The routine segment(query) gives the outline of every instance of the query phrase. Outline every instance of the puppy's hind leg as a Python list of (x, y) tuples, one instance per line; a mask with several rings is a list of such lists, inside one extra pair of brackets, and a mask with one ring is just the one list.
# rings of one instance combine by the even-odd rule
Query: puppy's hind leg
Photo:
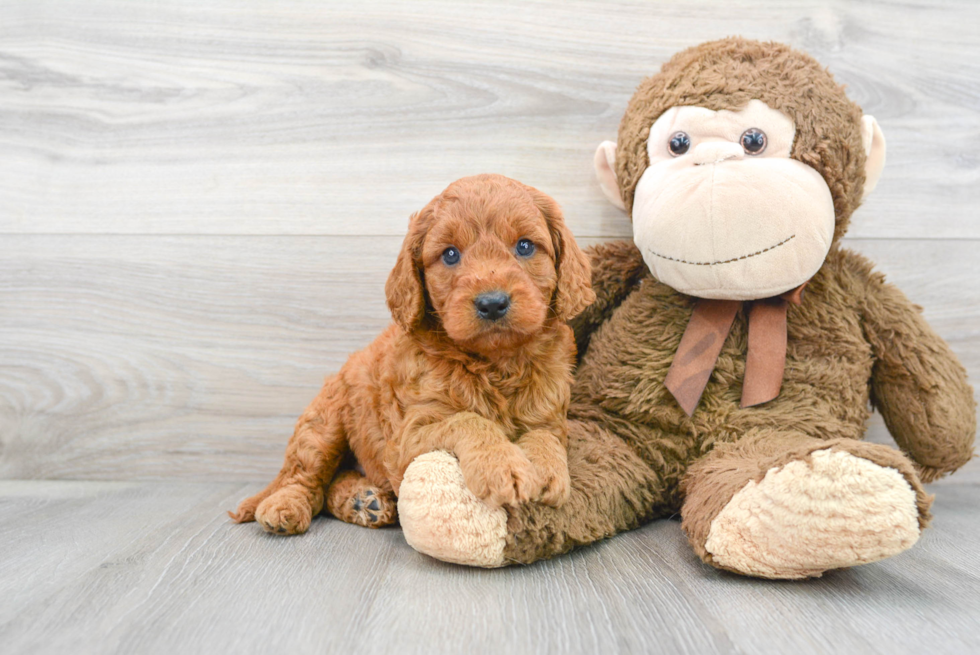
[(308, 529), (313, 517), (322, 510), (324, 499), (323, 486), (332, 478), (348, 447), (341, 417), (347, 401), (346, 387), (338, 377), (333, 377), (326, 382), (321, 392), (300, 418), (287, 447), (284, 464), (278, 476), (260, 493), (243, 501), (236, 513), (228, 513), (236, 522), (258, 521), (267, 531), (280, 534), (295, 534), (304, 532)]
[(383, 490), (371, 484), (365, 476), (354, 470), (348, 470), (339, 474), (329, 486), (326, 497), (327, 510), (334, 516), (346, 522), (370, 528), (378, 528), (392, 524), (397, 520), (396, 499), (393, 492)]

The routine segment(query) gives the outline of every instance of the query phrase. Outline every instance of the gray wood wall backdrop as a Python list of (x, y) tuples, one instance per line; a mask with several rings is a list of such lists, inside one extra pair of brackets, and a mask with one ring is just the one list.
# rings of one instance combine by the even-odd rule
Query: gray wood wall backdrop
[(591, 174), (592, 151), (601, 139), (613, 138), (626, 103), (637, 83), (680, 48), (730, 34), (784, 41), (811, 52), (847, 85), (851, 96), (878, 119), (889, 141), (888, 164), (880, 186), (858, 213), (847, 243), (868, 255), (918, 303), (978, 381), (980, 374), (980, 120), (980, 2), (707, 2), (320, 3), (213, 0), (55, 2), (32, 0), (0, 3), (0, 477), (11, 479), (263, 481), (275, 472), (295, 418), (330, 373), (388, 323), (382, 289), (410, 214), (455, 178), (481, 172), (503, 172), (557, 197), (583, 243), (630, 235), (628, 220), (604, 200)]

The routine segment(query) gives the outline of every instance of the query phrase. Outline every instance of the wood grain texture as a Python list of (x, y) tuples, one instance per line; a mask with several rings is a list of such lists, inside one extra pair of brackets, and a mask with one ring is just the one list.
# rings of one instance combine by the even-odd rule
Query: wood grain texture
[(662, 653), (671, 655), (725, 653), (970, 653), (980, 648), (977, 625), (980, 558), (972, 545), (980, 538), (980, 511), (975, 501), (976, 486), (950, 485), (936, 502), (936, 523), (909, 552), (883, 562), (837, 572), (804, 584), (751, 580), (711, 569), (695, 558), (675, 521), (660, 521), (564, 557), (527, 567), (487, 571), (438, 563), (409, 549), (398, 528), (371, 531), (327, 518), (316, 519), (307, 535), (285, 538), (265, 534), (254, 525), (232, 525), (222, 511), (255, 487), (232, 484), (178, 483), (14, 482), (0, 482), (0, 537), (5, 545), (0, 565), (0, 642), (8, 653), (379, 653)]
[(635, 86), (678, 49), (731, 34), (783, 41), (807, 50), (828, 66), (865, 110), (878, 118), (890, 145), (884, 178), (851, 230), (852, 237), (980, 238), (980, 130), (980, 5), (973, 0), (940, 3), (813, 1), (779, 4), (757, 0), (700, 2), (419, 2), (325, 3), (222, 0), (139, 3), (117, 0), (77, 3), (30, 0), (0, 4), (0, 233), (254, 234), (399, 235), (406, 216), (459, 176), (483, 172), (508, 174), (552, 194), (566, 207), (572, 229), (580, 236), (629, 236), (629, 224), (602, 197), (591, 173), (592, 152), (602, 139), (614, 139), (622, 111)]
[[(390, 322), (382, 288), (401, 241), (393, 237), (210, 237), (17, 235), (0, 241), (0, 402), (0, 477), (107, 480), (171, 479), (244, 481), (269, 479), (277, 470), (294, 421), (319, 389), (324, 377), (336, 371), (350, 353), (366, 345)], [(962, 266), (976, 249), (974, 241), (850, 241), (850, 245), (868, 253), (913, 300), (926, 306), (926, 316), (972, 371), (980, 371), (980, 286), (972, 283), (980, 268)]]

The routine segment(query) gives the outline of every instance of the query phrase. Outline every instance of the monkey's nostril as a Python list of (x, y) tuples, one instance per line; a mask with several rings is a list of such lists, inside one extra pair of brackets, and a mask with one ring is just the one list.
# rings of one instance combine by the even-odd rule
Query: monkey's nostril
[(698, 145), (691, 153), (691, 159), (695, 165), (715, 164), (730, 160), (739, 160), (743, 158), (745, 153), (739, 144), (727, 142), (708, 142)]
[(510, 296), (502, 292), (488, 292), (490, 293), (479, 294), (474, 301), (478, 316), (483, 319), (494, 321), (499, 319), (507, 313), (510, 305)]

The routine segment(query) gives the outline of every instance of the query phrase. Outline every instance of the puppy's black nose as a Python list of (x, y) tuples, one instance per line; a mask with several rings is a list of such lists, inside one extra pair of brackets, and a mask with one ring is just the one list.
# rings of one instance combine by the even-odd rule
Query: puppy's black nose
[(508, 294), (498, 291), (480, 294), (474, 301), (479, 317), (483, 319), (494, 321), (499, 319), (507, 313), (510, 305), (510, 298)]

